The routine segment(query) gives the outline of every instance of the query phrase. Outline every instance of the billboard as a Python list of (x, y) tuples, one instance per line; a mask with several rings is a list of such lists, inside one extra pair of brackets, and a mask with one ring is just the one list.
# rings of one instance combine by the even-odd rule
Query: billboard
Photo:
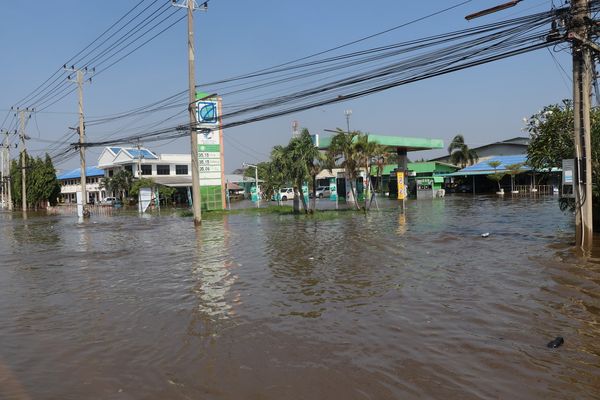
[(221, 98), (204, 99), (205, 95), (198, 93), (196, 98), (203, 98), (203, 100), (197, 101), (196, 106), (197, 119), (199, 128), (197, 133), (198, 145), (198, 168), (201, 193), (202, 208), (210, 210), (217, 209), (223, 209), (225, 206), (225, 197), (224, 192), (225, 188), (223, 164), (224, 160), (222, 141), (221, 116)]

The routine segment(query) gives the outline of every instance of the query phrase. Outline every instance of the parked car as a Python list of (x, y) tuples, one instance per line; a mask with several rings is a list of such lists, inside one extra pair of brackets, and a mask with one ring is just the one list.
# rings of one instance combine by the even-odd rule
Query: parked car
[(329, 186), (319, 186), (321, 187), (317, 187), (315, 195), (318, 198), (330, 197), (331, 193), (330, 188)]
[(115, 197), (107, 197), (99, 203), (102, 205), (116, 206), (120, 206), (122, 205), (121, 200)]
[(279, 196), (279, 200), (284, 201), (290, 200), (294, 198), (294, 192), (293, 188), (281, 188), (280, 190), (273, 195), (272, 200), (277, 201)]

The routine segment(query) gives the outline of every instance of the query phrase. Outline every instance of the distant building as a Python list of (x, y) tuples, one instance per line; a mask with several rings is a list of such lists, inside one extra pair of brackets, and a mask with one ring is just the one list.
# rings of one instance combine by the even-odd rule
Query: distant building
[[(478, 147), (472, 148), (477, 154), (480, 160), (490, 157), (499, 156), (524, 155), (526, 154), (530, 139), (527, 137), (515, 137), (513, 138), (492, 143)], [(430, 159), (430, 161), (450, 162), (450, 154), (436, 158)]]
[(191, 154), (157, 154), (145, 148), (106, 147), (101, 154), (98, 161), (98, 168), (103, 169), (106, 177), (112, 177), (115, 171), (122, 169), (126, 170), (132, 173), (135, 178), (150, 177), (157, 183), (169, 186), (191, 186)]
[[(62, 173), (57, 176), (61, 187), (61, 201), (67, 203), (76, 203), (76, 193), (81, 190), (81, 169), (79, 168)], [(106, 197), (105, 191), (100, 188), (100, 184), (104, 176), (105, 172), (97, 167), (86, 167), (86, 190), (88, 198), (88, 203), (93, 203), (101, 201)]]

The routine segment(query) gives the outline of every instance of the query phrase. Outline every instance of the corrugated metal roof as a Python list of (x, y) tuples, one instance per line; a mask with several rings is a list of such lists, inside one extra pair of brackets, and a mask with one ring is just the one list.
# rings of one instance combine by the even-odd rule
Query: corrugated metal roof
[[(447, 175), (448, 176), (456, 176), (477, 175), (492, 174), (496, 172), (507, 172), (506, 166), (514, 164), (523, 164), (521, 168), (522, 171), (528, 171), (532, 168), (524, 164), (528, 161), (526, 155), (509, 155), (507, 156), (493, 156), (481, 161), (476, 164)], [(489, 165), (489, 162), (497, 161), (501, 163), (496, 169)]]
[[(80, 174), (81, 170), (79, 168), (61, 174), (56, 178), (60, 180), (80, 178)], [(104, 171), (95, 166), (93, 167), (86, 167), (86, 177), (104, 176)]]

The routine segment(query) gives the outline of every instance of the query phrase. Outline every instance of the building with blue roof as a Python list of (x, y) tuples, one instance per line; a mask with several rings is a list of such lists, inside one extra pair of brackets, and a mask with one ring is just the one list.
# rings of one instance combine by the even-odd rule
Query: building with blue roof
[[(527, 154), (519, 154), (517, 155), (491, 156), (482, 158), (475, 164), (446, 175), (444, 177), (457, 178), (462, 178), (464, 184), (459, 191), (466, 191), (474, 193), (491, 192), (495, 192), (498, 188), (497, 184), (488, 179), (487, 176), (498, 173), (504, 173), (506, 174), (500, 182), (501, 189), (511, 189), (511, 178), (508, 166), (519, 165), (518, 173), (513, 177), (515, 185), (529, 188), (525, 190), (535, 189), (545, 193), (554, 193), (553, 187), (560, 187), (560, 169), (555, 169), (548, 171), (536, 171), (527, 165)], [(490, 165), (492, 161), (501, 163), (495, 168)]]
[[(61, 201), (68, 203), (76, 203), (76, 193), (81, 189), (81, 168), (71, 170), (60, 173), (57, 177), (61, 186)], [(104, 192), (100, 187), (100, 184), (104, 176), (104, 171), (96, 166), (86, 167), (86, 189), (88, 197), (88, 203), (93, 203), (101, 201), (105, 197)]]

